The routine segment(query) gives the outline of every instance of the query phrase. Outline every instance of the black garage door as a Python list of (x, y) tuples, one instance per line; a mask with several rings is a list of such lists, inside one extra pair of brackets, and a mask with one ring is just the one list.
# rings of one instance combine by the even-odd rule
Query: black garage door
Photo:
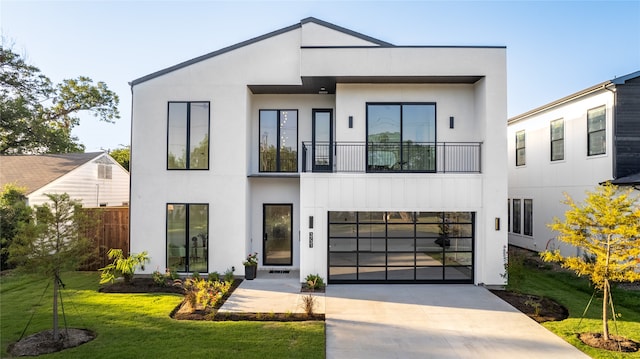
[(329, 233), (328, 263), (329, 267), (329, 283), (473, 283), (473, 258), (475, 213), (469, 212), (337, 212), (328, 213)]

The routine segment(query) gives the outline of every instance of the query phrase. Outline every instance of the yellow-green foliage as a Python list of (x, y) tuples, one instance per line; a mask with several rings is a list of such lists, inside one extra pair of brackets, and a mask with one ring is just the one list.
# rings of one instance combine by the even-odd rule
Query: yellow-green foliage
[(637, 270), (639, 265), (638, 260), (640, 256), (640, 207), (631, 196), (631, 191), (619, 191), (617, 187), (608, 183), (598, 187), (594, 192), (587, 192), (587, 197), (583, 205), (577, 204), (567, 194), (564, 203), (571, 207), (565, 214), (566, 218), (562, 223), (557, 217), (549, 227), (559, 233), (558, 240), (584, 249), (587, 254), (591, 256), (592, 260), (580, 257), (563, 257), (558, 250), (545, 252), (541, 254), (545, 261), (560, 262), (563, 267), (573, 270), (580, 276), (588, 276), (596, 288), (603, 289), (608, 281), (635, 281), (640, 280), (640, 274)]
[(555, 218), (550, 228), (559, 233), (558, 240), (585, 249), (585, 257), (563, 257), (559, 251), (546, 251), (541, 254), (545, 261), (561, 262), (562, 267), (575, 271), (579, 276), (588, 276), (593, 285), (602, 292), (603, 301), (602, 312), (603, 336), (605, 340), (609, 340), (608, 317), (609, 306), (615, 316), (613, 301), (610, 294), (610, 281), (640, 281), (640, 273), (638, 269), (638, 260), (640, 256), (640, 208), (635, 202), (636, 198), (630, 197), (632, 190), (621, 191), (615, 186), (608, 183), (599, 186), (594, 192), (587, 192), (587, 197), (583, 205), (576, 204), (567, 194), (564, 203), (571, 207), (565, 214), (565, 222)]

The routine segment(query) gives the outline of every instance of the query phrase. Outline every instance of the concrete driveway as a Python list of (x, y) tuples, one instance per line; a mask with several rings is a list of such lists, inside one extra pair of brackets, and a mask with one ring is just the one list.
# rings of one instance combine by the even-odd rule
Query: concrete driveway
[(492, 294), (487, 289), (470, 285), (329, 285), (325, 292), (327, 359), (385, 358), (436, 358), (440, 359), (455, 358), (585, 358), (589, 357)]

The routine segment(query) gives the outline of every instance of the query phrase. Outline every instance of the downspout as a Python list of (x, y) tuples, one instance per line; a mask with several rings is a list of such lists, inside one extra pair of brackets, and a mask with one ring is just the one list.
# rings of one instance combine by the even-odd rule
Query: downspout
[(613, 95), (613, 104), (611, 113), (612, 133), (612, 177), (614, 180), (617, 179), (617, 142), (616, 129), (615, 114), (617, 107), (617, 94), (616, 89), (610, 89), (609, 86), (613, 84), (609, 83), (603, 85), (603, 89), (610, 91)]

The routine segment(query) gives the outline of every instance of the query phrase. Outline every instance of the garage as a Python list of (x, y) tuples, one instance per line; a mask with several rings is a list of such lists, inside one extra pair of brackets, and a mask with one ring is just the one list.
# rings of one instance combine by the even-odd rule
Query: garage
[(475, 212), (418, 212), (362, 211), (329, 211), (328, 216), (328, 259), (329, 275), (328, 282), (332, 284), (343, 283), (473, 283), (473, 253), (475, 233)]

